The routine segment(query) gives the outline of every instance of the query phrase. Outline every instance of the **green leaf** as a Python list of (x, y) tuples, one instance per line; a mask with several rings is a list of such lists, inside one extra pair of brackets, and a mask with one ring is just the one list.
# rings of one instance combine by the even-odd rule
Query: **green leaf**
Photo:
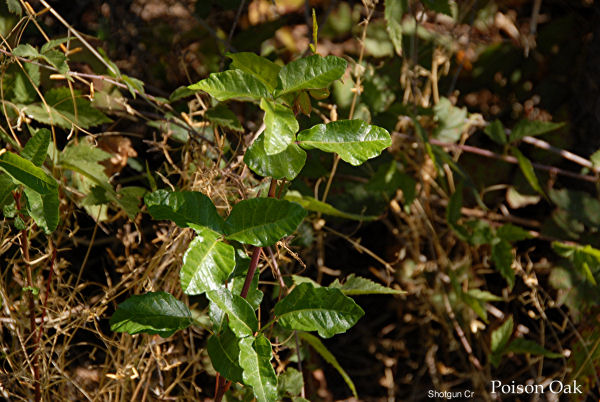
[(243, 370), (243, 379), (245, 384), (251, 386), (258, 402), (270, 402), (278, 400), (277, 387), (277, 377), (273, 368), (270, 362), (273, 356), (270, 342), (264, 335), (260, 334), (255, 338), (251, 337), (240, 339), (239, 344), (240, 352), (239, 363)]
[(515, 273), (511, 266), (513, 260), (512, 247), (510, 243), (505, 240), (501, 240), (492, 245), (492, 260), (495, 264), (496, 268), (502, 276), (507, 282), (511, 290), (514, 286), (515, 280)]
[(521, 338), (515, 338), (509, 345), (506, 349), (507, 352), (511, 352), (519, 354), (526, 354), (541, 355), (548, 358), (563, 358), (563, 354), (552, 352), (544, 348), (544, 347), (533, 341)]
[(249, 168), (257, 174), (264, 177), (271, 177), (277, 179), (287, 179), (291, 181), (297, 176), (304, 166), (307, 157), (306, 152), (294, 143), (290, 144), (284, 151), (274, 155), (267, 155), (265, 148), (265, 137), (261, 134), (246, 151), (244, 157), (244, 161)]
[(196, 231), (197, 235), (190, 244), (183, 258), (183, 263), (180, 273), (181, 286), (184, 292), (189, 295), (195, 295), (203, 293), (209, 290), (218, 289), (224, 285), (235, 266), (235, 251), (233, 247), (222, 242), (219, 233), (205, 227), (192, 225)]
[(277, 98), (287, 93), (305, 89), (319, 89), (327, 86), (334, 81), (342, 77), (347, 67), (347, 63), (345, 59), (330, 55), (324, 58), (318, 55), (313, 55), (293, 61), (281, 68), (278, 75), (278, 85), (275, 93)]
[(244, 200), (235, 205), (225, 223), (225, 231), (228, 239), (238, 241), (242, 243), (261, 247), (273, 245), (282, 238), (291, 235), (295, 231), (306, 215), (306, 211), (300, 205), (288, 201), (269, 198), (255, 198)]
[(278, 391), (280, 398), (287, 396), (296, 396), (300, 394), (304, 385), (303, 376), (301, 372), (292, 367), (287, 367), (286, 371), (279, 375), (278, 380)]
[(217, 212), (216, 208), (210, 199), (205, 195), (199, 192), (182, 191), (171, 192), (161, 189), (145, 195), (144, 201), (152, 217), (157, 220), (171, 220), (182, 228), (189, 227), (191, 223), (200, 226), (205, 226), (217, 232), (222, 232), (223, 220)]
[(562, 190), (551, 189), (549, 192), (549, 196), (552, 202), (556, 204), (560, 208), (566, 211), (570, 217), (580, 221), (587, 226), (593, 227), (595, 228), (600, 227), (600, 202), (596, 197), (592, 196), (586, 192), (568, 189), (560, 189)]
[(51, 131), (45, 128), (38, 129), (33, 136), (27, 143), (21, 152), (21, 156), (32, 162), (35, 166), (41, 166), (46, 158), (51, 137)]
[(232, 130), (238, 132), (243, 132), (244, 130), (236, 115), (231, 111), (228, 107), (221, 103), (213, 108), (207, 110), (204, 115), (205, 118), (215, 125)]
[(304, 283), (297, 286), (284, 298), (275, 305), (275, 313), (281, 326), (288, 329), (308, 331), (317, 331), (321, 337), (328, 338), (336, 334), (345, 332), (350, 328), (364, 315), (364, 311), (350, 298), (346, 296), (338, 289), (321, 287), (316, 288), (309, 283)]
[(131, 297), (119, 305), (116, 311), (110, 319), (111, 330), (117, 332), (126, 332), (130, 334), (144, 333), (157, 334), (164, 338), (168, 337), (178, 330), (186, 328), (192, 324), (192, 318), (191, 313), (187, 306), (172, 295), (165, 292), (152, 292), (141, 295), (136, 295)]
[(321, 213), (333, 216), (360, 221), (371, 221), (377, 219), (377, 216), (367, 216), (343, 212), (328, 204), (309, 196), (305, 196), (296, 191), (288, 191), (284, 198), (289, 201), (297, 203), (307, 210)]
[(0, 171), (0, 208), (4, 208), (4, 206), (13, 202), (12, 192), (17, 186), (13, 181), (10, 176)]
[(271, 96), (269, 89), (264, 83), (253, 76), (241, 70), (229, 70), (224, 72), (211, 74), (208, 78), (187, 87), (192, 90), (201, 90), (206, 92), (215, 98), (220, 101), (231, 99), (254, 99), (267, 98)]
[(512, 316), (510, 316), (502, 325), (492, 332), (491, 337), (491, 351), (494, 353), (501, 353), (503, 352), (511, 337), (513, 332), (514, 324)]
[(487, 136), (495, 142), (501, 145), (505, 145), (508, 141), (507, 142), (507, 137), (503, 126), (500, 120), (497, 119), (485, 127), (484, 132)]
[(532, 235), (527, 231), (520, 227), (513, 225), (509, 223), (502, 226), (496, 230), (496, 235), (500, 238), (509, 242), (514, 242), (532, 238)]
[(368, 124), (361, 120), (339, 120), (325, 124), (318, 124), (309, 129), (302, 131), (298, 134), (297, 138), (301, 146), (307, 149), (316, 148), (326, 152), (334, 152), (338, 154), (341, 159), (353, 165), (359, 165), (367, 160), (377, 156), (386, 148), (391, 145), (391, 138), (388, 132), (384, 129), (380, 127)]
[(351, 296), (373, 294), (405, 294), (405, 291), (390, 288), (377, 283), (369, 279), (357, 276), (354, 274), (350, 274), (346, 279), (346, 280), (342, 285), (337, 278), (333, 283), (328, 286), (331, 288), (336, 288), (341, 290), (344, 295)]
[(466, 108), (459, 108), (455, 106), (446, 98), (441, 98), (439, 102), (433, 109), (438, 125), (434, 131), (433, 137), (441, 141), (451, 143), (455, 143), (459, 140), (466, 125), (467, 112)]
[(277, 86), (278, 80), (278, 74), (281, 68), (282, 67), (266, 58), (250, 52), (242, 52), (238, 53), (227, 53), (227, 55), (232, 61), (230, 68), (244, 71), (244, 72), (252, 75), (266, 85), (271, 92), (273, 92)]
[(104, 171), (105, 167), (99, 163), (111, 157), (111, 154), (95, 146), (88, 141), (81, 140), (76, 144), (69, 144), (61, 153), (59, 159), (59, 164), (64, 168), (72, 170), (85, 176), (106, 189), (112, 191), (112, 186), (110, 185), (108, 177)]
[(554, 241), (552, 245), (553, 250), (559, 255), (569, 259), (573, 264), (578, 272), (589, 282), (595, 286), (597, 285), (596, 275), (597, 277), (600, 273), (600, 250), (596, 249), (589, 245), (582, 246), (576, 245), (572, 245)]
[(172, 92), (170, 96), (169, 95), (169, 100), (170, 102), (174, 102), (192, 95), (196, 92), (192, 90), (185, 86), (180, 86)]
[[(60, 87), (51, 89), (45, 93), (45, 98), (50, 110), (50, 114), (43, 103), (39, 103), (31, 104), (23, 109), (24, 113), (39, 122), (50, 125), (54, 124), (62, 128), (69, 129), (75, 124), (81, 128), (86, 129), (96, 126), (103, 123), (107, 123), (112, 121), (100, 111), (94, 108), (88, 100), (81, 95), (79, 91), (73, 91), (73, 95), (67, 87)], [(75, 109), (73, 101), (73, 96), (75, 97)]]
[(56, 50), (47, 50), (42, 53), (42, 58), (48, 62), (51, 65), (57, 69), (60, 74), (66, 75), (69, 69), (67, 62), (67, 58), (64, 53)]
[(520, 140), (526, 136), (536, 136), (544, 134), (555, 130), (564, 126), (564, 123), (557, 123), (541, 121), (521, 120), (514, 126), (510, 136), (510, 141), (513, 142)]
[(22, 14), (22, 11), (21, 6), (19, 2), (19, 0), (6, 0), (9, 12), (10, 12), (19, 16), (23, 15)]
[(59, 201), (58, 192), (52, 192), (47, 194), (41, 195), (35, 191), (25, 186), (24, 190), (27, 200), (27, 210), (29, 214), (34, 220), (39, 227), (43, 229), (47, 233), (52, 233), (56, 228), (59, 221)]
[(41, 168), (36, 166), (31, 162), (11, 152), (6, 152), (0, 155), (0, 167), (21, 184), (27, 186), (41, 195), (44, 195), (52, 193), (57, 193), (58, 189), (58, 184), (55, 179), (46, 174)]
[(40, 57), (40, 55), (37, 49), (31, 45), (26, 43), (27, 44), (21, 44), (14, 48), (12, 52), (14, 56), (25, 58), (35, 59)]
[(436, 12), (448, 15), (448, 16), (452, 17), (452, 11), (451, 9), (449, 0), (424, 0), (424, 3), (427, 7)]
[(224, 326), (223, 332), (220, 335), (214, 334), (208, 338), (206, 347), (214, 369), (227, 379), (234, 382), (243, 383), (242, 373), (242, 369), (239, 363), (240, 350), (239, 345), (239, 340), (228, 326)]
[(541, 194), (542, 196), (546, 197), (546, 196), (542, 188), (534, 171), (532, 164), (529, 159), (524, 156), (516, 147), (511, 147), (511, 151), (518, 161), (521, 170), (528, 182), (534, 190)]
[(387, 25), (387, 30), (396, 52), (400, 56), (402, 56), (402, 17), (408, 9), (408, 0), (385, 0), (385, 9), (384, 14)]
[(492, 332), (491, 337), (491, 348), (490, 361), (496, 368), (499, 364), (501, 358), (505, 351), (506, 346), (508, 343), (512, 335), (514, 325), (512, 316), (510, 316), (501, 326)]
[(226, 313), (229, 319), (229, 325), (232, 331), (239, 337), (252, 336), (258, 329), (258, 321), (251, 305), (246, 300), (239, 296), (233, 294), (227, 289), (222, 288), (208, 291), (206, 293), (210, 301), (216, 304), (222, 310)]
[(354, 397), (358, 399), (356, 388), (353, 382), (349, 376), (344, 369), (340, 365), (335, 357), (323, 344), (320, 339), (308, 333), (302, 332), (297, 333), (301, 339), (309, 344), (325, 361), (333, 366), (337, 370), (344, 380), (350, 389)]
[(20, 70), (15, 73), (13, 86), (12, 90), (13, 94), (13, 101), (17, 103), (28, 104), (33, 102), (39, 97), (36, 89), (40, 84), (41, 81), (40, 66), (36, 64), (28, 63), (23, 63), (24, 70)]
[(285, 151), (289, 145), (293, 142), (295, 135), (299, 129), (299, 125), (292, 110), (287, 107), (267, 100), (263, 98), (260, 103), (260, 107), (265, 113), (264, 117), (265, 129), (263, 136), (265, 136), (264, 147), (266, 154), (270, 156)]
[(134, 99), (136, 98), (136, 94), (139, 93), (143, 95), (144, 94), (145, 94), (144, 82), (138, 79), (122, 74), (120, 78), (126, 85), (130, 93)]

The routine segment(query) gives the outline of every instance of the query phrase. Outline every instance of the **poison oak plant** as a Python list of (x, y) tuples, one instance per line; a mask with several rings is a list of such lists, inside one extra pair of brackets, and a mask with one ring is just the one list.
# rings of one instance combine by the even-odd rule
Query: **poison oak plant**
[[(314, 55), (294, 61), (282, 67), (264, 58), (251, 53), (237, 53), (228, 55), (233, 60), (230, 70), (214, 74), (188, 88), (207, 92), (219, 101), (233, 99), (255, 101), (264, 112), (264, 131), (246, 151), (244, 162), (258, 175), (272, 178), (268, 197), (249, 199), (238, 202), (225, 219), (220, 216), (210, 199), (200, 192), (169, 192), (161, 189), (145, 196), (145, 204), (153, 218), (171, 220), (181, 227), (193, 229), (197, 234), (184, 255), (180, 276), (181, 287), (187, 295), (207, 295), (213, 333), (207, 341), (207, 350), (215, 369), (223, 379), (218, 379), (216, 400), (220, 400), (228, 387), (224, 379), (250, 386), (258, 401), (273, 401), (284, 397), (286, 391), (278, 387), (278, 378), (271, 362), (273, 355), (269, 335), (274, 325), (281, 331), (299, 331), (302, 338), (344, 373), (318, 339), (306, 332), (316, 331), (323, 339), (348, 331), (365, 313), (348, 295), (375, 293), (398, 293), (366, 279), (352, 276), (342, 285), (337, 281), (329, 287), (322, 287), (308, 279), (298, 281), (291, 291), (275, 304), (270, 322), (261, 327), (256, 314), (264, 294), (259, 289), (257, 268), (262, 250), (293, 234), (308, 213), (300, 203), (275, 198), (279, 179), (294, 180), (306, 162), (306, 149), (316, 149), (337, 154), (343, 160), (356, 166), (378, 155), (391, 144), (390, 134), (384, 129), (358, 120), (342, 120), (316, 125), (300, 132), (294, 110), (310, 112), (310, 96), (318, 97), (326, 94), (328, 85), (342, 76), (346, 69), (347, 62), (339, 57)], [(194, 324), (190, 309), (166, 292), (155, 292), (132, 297), (119, 305), (110, 321), (113, 331), (158, 334), (165, 337)], [(328, 204), (300, 198), (300, 202), (307, 208), (320, 211)], [(345, 376), (349, 386), (357, 394), (351, 380)], [(249, 259), (244, 247), (251, 247)]]

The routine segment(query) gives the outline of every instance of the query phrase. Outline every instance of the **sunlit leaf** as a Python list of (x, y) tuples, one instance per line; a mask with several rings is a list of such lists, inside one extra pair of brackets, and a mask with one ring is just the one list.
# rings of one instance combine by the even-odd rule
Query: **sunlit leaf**
[(277, 86), (278, 80), (278, 74), (281, 68), (282, 67), (266, 58), (250, 52), (241, 52), (237, 53), (228, 53), (226, 56), (233, 60), (229, 68), (241, 70), (252, 75), (264, 83), (272, 93)]
[(236, 382), (243, 382), (242, 373), (242, 369), (239, 363), (240, 350), (239, 347), (239, 340), (228, 326), (224, 326), (223, 332), (219, 334), (213, 334), (207, 341), (206, 348), (211, 360), (213, 366), (222, 376), (231, 381)]
[(174, 298), (171, 294), (164, 292), (152, 292), (141, 295), (135, 295), (120, 304), (110, 320), (111, 330), (117, 332), (126, 332), (130, 334), (144, 333), (157, 334), (164, 338), (168, 337), (178, 330), (187, 328), (192, 322), (191, 313), (186, 305)]
[(258, 329), (258, 322), (253, 308), (246, 300), (239, 296), (233, 294), (227, 289), (222, 288), (208, 291), (206, 293), (210, 301), (215, 304), (226, 313), (229, 319), (229, 325), (232, 331), (239, 337), (252, 336)]
[(342, 284), (337, 278), (333, 283), (328, 286), (331, 288), (336, 288), (341, 290), (345, 295), (350, 296), (373, 294), (403, 294), (407, 292), (400, 290), (387, 287), (377, 283), (369, 279), (357, 276), (354, 274), (350, 274)]
[(240, 70), (229, 70), (223, 72), (211, 74), (209, 77), (194, 84), (187, 87), (192, 90), (201, 90), (206, 92), (215, 98), (220, 101), (231, 99), (257, 99), (270, 97), (270, 90), (263, 82), (252, 75)]
[(287, 93), (305, 89), (316, 89), (323, 88), (342, 77), (346, 69), (347, 63), (345, 59), (330, 55), (326, 57), (322, 57), (318, 55), (314, 55), (293, 61), (281, 68), (278, 75), (278, 86), (275, 94), (279, 97)]
[(287, 179), (291, 181), (297, 176), (304, 166), (307, 156), (305, 151), (296, 144), (292, 143), (283, 151), (277, 154), (272, 155), (268, 155), (265, 150), (265, 137), (261, 134), (246, 151), (244, 157), (244, 161), (249, 168), (257, 174), (264, 177), (271, 177), (277, 179)]
[(271, 344), (267, 338), (262, 334), (258, 334), (256, 338), (250, 337), (240, 339), (239, 344), (240, 352), (239, 363), (243, 370), (243, 382), (252, 387), (255, 397), (258, 402), (269, 402), (278, 400), (277, 387), (277, 377), (273, 368), (270, 362), (273, 356)]
[(271, 156), (284, 151), (293, 141), (296, 133), (299, 129), (299, 125), (292, 110), (286, 106), (274, 103), (263, 98), (260, 103), (260, 107), (265, 113), (264, 117), (265, 129), (263, 134), (264, 138), (264, 148), (267, 155)]

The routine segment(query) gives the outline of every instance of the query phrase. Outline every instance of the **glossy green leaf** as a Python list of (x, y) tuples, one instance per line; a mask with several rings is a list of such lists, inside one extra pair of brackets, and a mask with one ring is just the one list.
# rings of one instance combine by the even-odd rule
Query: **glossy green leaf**
[(392, 42), (395, 50), (398, 55), (402, 56), (402, 20), (403, 16), (408, 9), (408, 0), (385, 0), (385, 9), (384, 14), (387, 26), (387, 31)]
[(507, 282), (511, 290), (514, 285), (515, 281), (515, 273), (511, 266), (513, 261), (512, 247), (510, 243), (505, 240), (501, 240), (492, 245), (492, 260), (494, 263), (496, 268), (502, 276)]
[(507, 136), (505, 132), (504, 127), (500, 121), (500, 120), (496, 119), (484, 128), (484, 132), (488, 137), (498, 144), (503, 145), (507, 143)]
[(164, 338), (168, 337), (178, 330), (187, 328), (192, 322), (191, 312), (186, 305), (167, 292), (151, 292), (141, 295), (136, 295), (131, 297), (119, 305), (116, 311), (110, 319), (111, 330), (117, 332), (126, 332), (130, 334), (144, 333), (157, 334)]
[(277, 86), (278, 80), (278, 74), (281, 68), (282, 67), (266, 58), (250, 52), (241, 52), (237, 53), (228, 53), (226, 56), (233, 60), (229, 68), (241, 70), (252, 75), (264, 83), (272, 93)]
[(41, 166), (46, 158), (51, 137), (51, 131), (45, 128), (40, 128), (26, 144), (21, 153), (21, 156), (27, 159), (37, 166)]
[(281, 326), (288, 329), (307, 331), (317, 331), (321, 337), (328, 338), (336, 334), (345, 332), (350, 328), (364, 315), (364, 311), (350, 298), (346, 296), (338, 289), (321, 287), (316, 288), (309, 283), (304, 283), (297, 286), (284, 298), (275, 305), (275, 313)]
[(404, 294), (407, 292), (400, 290), (387, 287), (377, 283), (369, 279), (357, 276), (354, 274), (350, 274), (342, 284), (337, 278), (333, 283), (328, 286), (331, 288), (336, 288), (341, 290), (344, 295), (351, 296), (374, 294)]
[(277, 387), (277, 376), (270, 362), (273, 356), (271, 344), (267, 338), (262, 334), (258, 334), (256, 338), (250, 337), (240, 339), (239, 344), (240, 352), (239, 363), (243, 370), (243, 379), (245, 384), (251, 386), (258, 402), (270, 402), (278, 400)]
[(511, 352), (519, 354), (526, 354), (541, 355), (545, 357), (554, 359), (559, 358), (563, 358), (562, 354), (549, 351), (534, 341), (529, 340), (521, 338), (516, 338), (510, 343), (506, 349), (507, 352)]
[(229, 108), (220, 102), (218, 105), (213, 108), (207, 110), (204, 115), (205, 118), (215, 125), (232, 130), (238, 132), (243, 132), (244, 130), (236, 115)]
[(59, 221), (59, 201), (58, 192), (53, 192), (42, 195), (25, 186), (24, 188), (24, 192), (27, 199), (27, 210), (29, 214), (34, 220), (39, 227), (43, 229), (47, 233), (52, 233), (56, 228)]
[(220, 101), (231, 99), (258, 99), (271, 96), (269, 89), (264, 83), (252, 75), (240, 70), (229, 70), (223, 72), (211, 74), (209, 77), (194, 84), (187, 87), (192, 90), (201, 90), (206, 92), (215, 98)]
[(281, 68), (278, 75), (278, 86), (275, 93), (277, 97), (287, 93), (305, 89), (316, 89), (323, 88), (342, 77), (346, 69), (347, 63), (345, 59), (330, 55), (326, 57), (322, 57), (318, 55), (314, 55), (293, 61)]
[(502, 226), (496, 230), (496, 235), (500, 238), (509, 242), (514, 242), (532, 238), (532, 236), (529, 232), (522, 228), (509, 223)]
[(172, 192), (162, 189), (146, 194), (144, 201), (152, 217), (157, 220), (171, 220), (181, 227), (190, 227), (190, 223), (200, 226), (205, 226), (218, 232), (222, 232), (223, 220), (217, 212), (216, 208), (210, 199), (205, 195), (199, 192), (185, 191), (180, 191)]
[(531, 161), (527, 158), (515, 147), (511, 147), (511, 151), (518, 161), (521, 170), (526, 179), (533, 189), (545, 197), (545, 194), (540, 184), (536, 175), (533, 167)]
[(190, 96), (194, 94), (196, 92), (192, 90), (185, 86), (181, 86), (177, 88), (170, 94), (169, 99), (170, 102), (175, 102), (179, 100)]
[(315, 148), (327, 152), (334, 152), (338, 154), (341, 159), (353, 165), (359, 165), (367, 160), (377, 156), (386, 148), (391, 145), (391, 138), (388, 132), (384, 129), (380, 127), (368, 124), (361, 120), (339, 120), (325, 124), (318, 124), (309, 129), (301, 131), (298, 135), (297, 138), (301, 146), (307, 149)]
[(436, 122), (437, 120), (438, 125), (433, 133), (433, 137), (441, 141), (451, 143), (455, 143), (459, 140), (466, 125), (467, 112), (466, 108), (459, 108), (455, 106), (446, 98), (441, 98), (438, 104), (433, 107)]
[(224, 377), (230, 381), (243, 383), (242, 369), (239, 363), (240, 350), (239, 347), (239, 340), (228, 326), (224, 326), (223, 332), (219, 334), (213, 334), (207, 341), (206, 348), (214, 368), (218, 372)]
[(284, 237), (291, 235), (295, 231), (306, 215), (306, 211), (300, 205), (288, 201), (269, 198), (255, 198), (244, 200), (235, 205), (225, 223), (225, 231), (228, 239), (260, 247), (272, 245)]
[(303, 195), (296, 191), (290, 191), (285, 195), (284, 199), (297, 203), (305, 209), (309, 211), (317, 212), (332, 216), (361, 221), (370, 221), (379, 218), (376, 216), (366, 216), (344, 212), (337, 209), (331, 205), (318, 200), (312, 197)]
[(297, 176), (304, 166), (306, 161), (306, 152), (294, 143), (290, 144), (284, 151), (274, 155), (267, 155), (265, 148), (265, 137), (261, 134), (246, 151), (244, 157), (244, 161), (249, 168), (258, 175), (265, 177), (271, 177), (277, 179), (283, 179), (292, 180)]
[(355, 385), (350, 377), (344, 369), (340, 365), (335, 357), (316, 336), (310, 334), (305, 332), (299, 332), (298, 334), (301, 339), (309, 344), (325, 361), (333, 366), (338, 372), (342, 377), (350, 389), (354, 397), (358, 399), (358, 397)]
[(206, 293), (210, 301), (216, 304), (222, 310), (226, 313), (229, 319), (229, 325), (232, 331), (239, 337), (252, 336), (258, 329), (258, 322), (252, 306), (246, 300), (239, 296), (233, 294), (227, 289), (222, 288), (208, 291)]
[(510, 137), (510, 141), (514, 142), (519, 140), (526, 136), (536, 136), (544, 134), (555, 130), (564, 126), (564, 123), (557, 123), (541, 121), (524, 120), (520, 120), (513, 128)]
[(209, 290), (218, 289), (224, 285), (235, 266), (235, 251), (233, 247), (222, 242), (220, 234), (206, 227), (198, 226), (191, 224), (197, 234), (190, 244), (183, 258), (183, 264), (181, 268), (180, 275), (181, 286), (184, 292), (189, 295), (195, 295), (203, 293)]
[(11, 152), (6, 152), (0, 155), (0, 167), (17, 181), (42, 195), (58, 192), (58, 184), (55, 179), (46, 174), (40, 167), (35, 166), (32, 162), (17, 155)]
[(289, 145), (293, 142), (295, 135), (299, 129), (299, 125), (292, 110), (286, 106), (274, 103), (263, 98), (260, 103), (260, 107), (265, 113), (264, 117), (265, 129), (263, 134), (264, 138), (264, 148), (267, 155), (271, 156), (277, 154), (286, 150)]

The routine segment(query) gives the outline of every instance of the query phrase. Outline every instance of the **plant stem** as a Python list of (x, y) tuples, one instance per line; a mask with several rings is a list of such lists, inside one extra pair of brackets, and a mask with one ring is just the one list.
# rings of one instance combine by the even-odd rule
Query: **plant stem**
[[(249, 267), (240, 296), (246, 298), (253, 278), (256, 272), (262, 249), (262, 247), (256, 246), (253, 251)], [(220, 402), (231, 385), (231, 381), (227, 381), (224, 377), (218, 375), (215, 392), (215, 401)], [(268, 193), (268, 197), (275, 198), (277, 185), (277, 179), (271, 179), (271, 181)]]
[[(27, 283), (30, 288), (28, 292), (28, 298), (30, 321), (30, 335), (33, 342), (32, 353), (32, 366), (34, 377), (35, 402), (41, 401), (40, 375), (39, 371), (37, 350), (38, 346), (38, 340), (36, 336), (36, 328), (35, 305), (33, 290), (33, 284), (32, 272), (30, 262), (28, 236), (27, 229), (20, 230), (20, 245), (22, 254), (26, 268)], [(14, 192), (13, 196), (15, 200), (16, 207), (19, 212), (19, 216), (24, 222), (24, 216), (20, 213), (21, 207), (21, 192)]]

